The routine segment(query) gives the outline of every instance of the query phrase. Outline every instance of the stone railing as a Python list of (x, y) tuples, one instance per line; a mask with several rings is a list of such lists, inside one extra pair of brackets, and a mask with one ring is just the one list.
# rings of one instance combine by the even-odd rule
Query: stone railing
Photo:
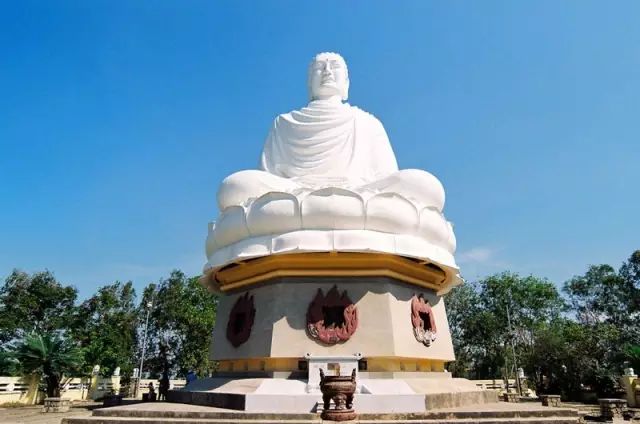
[[(60, 397), (72, 401), (92, 400), (101, 399), (112, 393), (122, 393), (127, 397), (133, 390), (123, 391), (120, 382), (120, 376), (103, 377), (96, 375), (90, 377), (74, 378), (65, 379), (62, 383)], [(44, 392), (40, 391), (40, 380), (36, 375), (26, 377), (0, 377), (0, 405), (10, 403), (17, 403), (30, 405), (43, 403), (45, 396)], [(159, 388), (159, 379), (142, 379), (139, 383), (138, 398), (142, 399), (142, 394), (147, 392), (149, 383), (153, 383), (156, 393)], [(170, 389), (179, 389), (185, 386), (186, 381), (182, 379), (170, 380)]]
[(0, 377), (0, 405), (10, 403), (32, 404), (36, 404), (44, 398), (41, 393), (38, 392), (38, 379), (33, 377)]
[(506, 385), (504, 380), (500, 379), (487, 379), (483, 380), (471, 380), (475, 385), (483, 389), (492, 390), (496, 390), (500, 392), (517, 391), (517, 384), (515, 379), (509, 379)]
[(29, 387), (29, 382), (24, 380), (22, 377), (0, 377), (0, 393), (6, 394), (12, 392), (26, 392)]
[[(40, 391), (40, 379), (36, 376), (28, 376), (26, 377), (0, 377), (0, 405), (8, 403), (35, 404), (41, 403), (45, 397), (44, 392)], [(88, 398), (89, 390), (89, 378), (72, 378), (64, 381), (61, 390), (61, 397), (71, 400), (84, 400)]]

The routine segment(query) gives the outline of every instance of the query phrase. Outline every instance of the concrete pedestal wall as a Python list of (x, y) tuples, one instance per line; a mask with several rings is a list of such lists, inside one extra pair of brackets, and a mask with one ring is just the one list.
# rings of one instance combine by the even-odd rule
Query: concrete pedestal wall
[[(304, 358), (305, 354), (322, 356), (362, 354), (364, 359), (377, 358), (378, 363), (390, 362), (397, 365), (397, 360), (406, 359), (406, 364), (413, 364), (414, 369), (394, 369), (392, 365), (385, 371), (432, 371), (418, 368), (428, 360), (441, 364), (455, 359), (452, 342), (443, 299), (430, 290), (410, 285), (388, 277), (281, 277), (269, 280), (257, 286), (221, 296), (218, 311), (218, 321), (214, 331), (211, 353), (211, 360), (244, 360), (258, 361), (268, 359)], [(341, 293), (346, 290), (348, 297), (357, 305), (358, 317), (358, 328), (348, 341), (331, 346), (324, 345), (307, 335), (307, 310), (320, 288), (326, 294), (335, 285)], [(235, 348), (227, 339), (226, 333), (230, 312), (237, 299), (247, 292), (254, 298), (255, 318), (249, 340)], [(428, 347), (416, 340), (411, 320), (411, 298), (420, 294), (431, 304), (437, 329), (437, 339)]]

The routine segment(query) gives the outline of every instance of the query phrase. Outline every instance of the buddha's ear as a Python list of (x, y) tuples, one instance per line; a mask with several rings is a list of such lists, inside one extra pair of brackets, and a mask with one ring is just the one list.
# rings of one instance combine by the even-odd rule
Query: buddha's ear
[(347, 78), (344, 85), (342, 89), (342, 93), (341, 93), (343, 102), (348, 100), (348, 93), (349, 89), (350, 81), (347, 76)]

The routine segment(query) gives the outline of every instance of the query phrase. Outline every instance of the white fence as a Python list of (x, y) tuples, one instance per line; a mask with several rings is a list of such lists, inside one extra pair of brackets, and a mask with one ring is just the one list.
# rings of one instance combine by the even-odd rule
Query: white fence
[(475, 385), (483, 389), (496, 390), (501, 392), (505, 392), (511, 390), (517, 390), (517, 383), (515, 379), (509, 379), (506, 384), (503, 379), (488, 379), (484, 380), (471, 380)]
[[(133, 386), (127, 387), (120, 385), (120, 376), (113, 376), (104, 378), (95, 375), (91, 378), (87, 377), (81, 378), (69, 378), (62, 382), (61, 396), (75, 401), (100, 399), (111, 393), (120, 393), (128, 397), (133, 394)], [(45, 393), (41, 389), (40, 379), (36, 376), (28, 377), (0, 377), (0, 405), (10, 403), (33, 404), (41, 403), (45, 397)], [(149, 383), (153, 383), (156, 392), (158, 392), (159, 380), (155, 379), (143, 379), (139, 382), (138, 398), (142, 398), (142, 394), (147, 392)], [(178, 389), (185, 386), (186, 380), (170, 380), (170, 389)]]
[(31, 404), (39, 401), (37, 394), (37, 384), (36, 379), (32, 378), (14, 377), (0, 377), (0, 405), (10, 403), (16, 403)]

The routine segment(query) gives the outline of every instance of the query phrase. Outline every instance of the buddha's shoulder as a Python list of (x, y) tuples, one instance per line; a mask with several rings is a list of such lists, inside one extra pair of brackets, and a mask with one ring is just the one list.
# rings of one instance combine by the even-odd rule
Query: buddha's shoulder
[[(308, 119), (314, 119), (314, 117), (322, 117), (322, 111), (319, 115), (312, 107), (307, 106), (300, 109), (296, 109), (283, 113), (277, 115), (274, 119), (274, 124), (282, 123), (304, 121)], [(346, 103), (344, 105), (345, 111), (349, 111), (356, 119), (370, 123), (371, 125), (382, 126), (382, 124), (376, 116), (356, 106)]]
[(383, 126), (381, 122), (375, 115), (356, 106), (349, 106), (351, 107), (356, 118), (374, 125), (382, 127)]
[(364, 117), (376, 119), (377, 121), (377, 118), (373, 114), (369, 112), (364, 110), (357, 106), (350, 105), (350, 106), (354, 113)]

